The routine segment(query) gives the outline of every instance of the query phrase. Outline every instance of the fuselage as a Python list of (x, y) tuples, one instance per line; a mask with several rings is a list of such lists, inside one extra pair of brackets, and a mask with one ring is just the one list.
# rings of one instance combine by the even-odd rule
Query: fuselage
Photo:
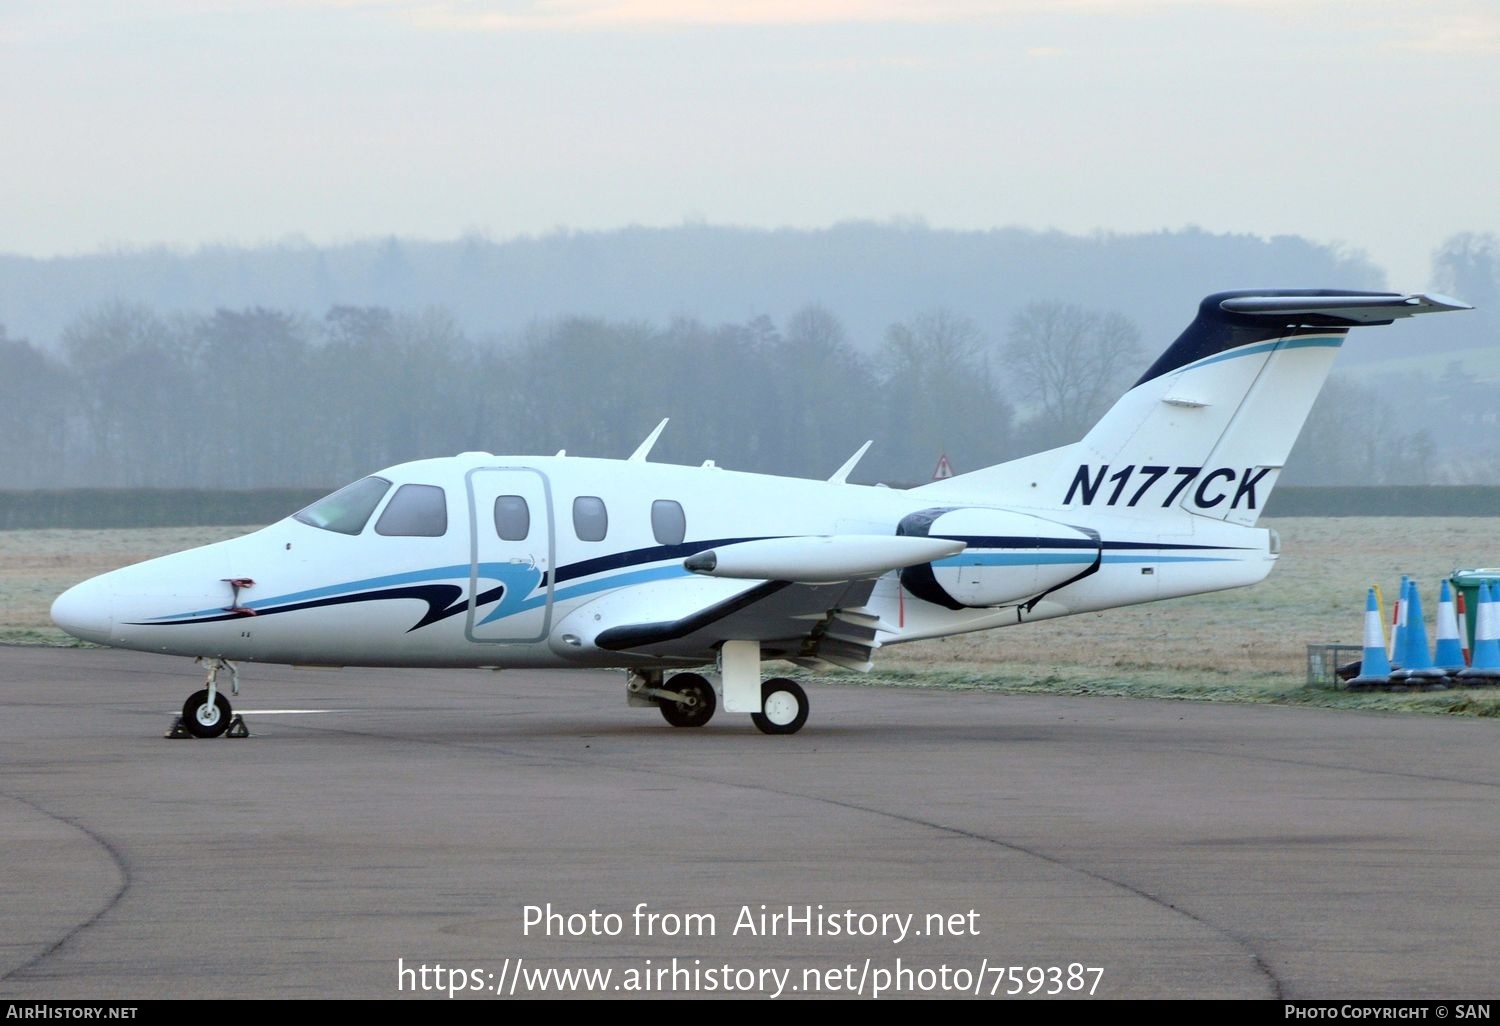
[[(91, 642), (146, 651), (289, 664), (459, 667), (680, 666), (710, 662), (714, 651), (677, 652), (668, 658), (589, 644), (601, 628), (652, 618), (651, 598), (696, 576), (683, 563), (696, 553), (761, 539), (902, 534), (917, 514), (961, 510), (966, 550), (931, 565), (932, 576), (962, 601), (939, 600), (895, 571), (880, 575), (861, 610), (880, 622), (883, 645), (1251, 584), (1265, 578), (1276, 556), (1272, 532), (1203, 517), (1026, 505), (1025, 497), (933, 495), (923, 492), (751, 474), (715, 468), (571, 457), (508, 457), (468, 453), (390, 467), (293, 516), (242, 537), (136, 564), (84, 582), (58, 597), (52, 616), (66, 631)], [(933, 535), (948, 537), (939, 518)]]

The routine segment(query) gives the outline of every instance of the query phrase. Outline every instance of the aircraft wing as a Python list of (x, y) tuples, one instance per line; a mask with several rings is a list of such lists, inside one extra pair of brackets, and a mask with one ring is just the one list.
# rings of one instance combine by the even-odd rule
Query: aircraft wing
[(879, 577), (892, 570), (949, 556), (965, 547), (963, 542), (946, 539), (861, 535), (764, 539), (708, 549), (683, 560), (691, 576), (652, 581), (611, 593), (578, 611), (559, 631), (583, 648), (663, 658), (708, 661), (720, 644), (733, 640), (757, 640), (764, 658), (785, 658), (806, 666), (868, 669), (882, 630), (891, 630), (863, 609)]
[(556, 631), (578, 648), (699, 662), (712, 660), (719, 645), (733, 640), (758, 641), (764, 658), (785, 658), (806, 666), (868, 669), (882, 630), (892, 630), (864, 610), (879, 577), (890, 571), (948, 556), (964, 548), (964, 543), (953, 539), (875, 535), (840, 535), (759, 539), (714, 547), (687, 557), (682, 565), (691, 575), (647, 582), (609, 593), (572, 614)]
[(659, 603), (664, 586), (651, 589), (658, 594), (634, 596), (633, 606), (641, 618), (604, 629), (595, 636), (594, 643), (600, 649), (671, 658), (709, 659), (722, 641), (759, 640), (764, 658), (786, 658), (812, 667), (827, 664), (867, 669), (878, 643), (879, 618), (855, 611), (867, 603), (876, 582), (872, 579), (825, 584), (802, 584), (785, 581), (763, 581), (755, 583), (682, 579), (661, 585), (678, 584), (681, 591), (703, 597), (702, 584), (714, 584), (722, 592), (726, 583), (734, 585), (727, 595), (667, 619), (646, 619), (683, 603)]

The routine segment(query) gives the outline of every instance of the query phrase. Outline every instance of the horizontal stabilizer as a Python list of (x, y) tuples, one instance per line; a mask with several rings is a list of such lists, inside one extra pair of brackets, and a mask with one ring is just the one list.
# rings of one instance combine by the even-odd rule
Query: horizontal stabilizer
[(954, 555), (963, 549), (966, 543), (949, 539), (876, 535), (842, 535), (760, 539), (718, 547), (687, 557), (683, 567), (702, 576), (738, 579), (822, 583), (876, 578), (889, 571)]
[(1229, 313), (1290, 323), (1313, 325), (1368, 325), (1389, 323), (1395, 319), (1426, 313), (1473, 309), (1468, 304), (1440, 295), (1383, 293), (1237, 295), (1223, 300), (1219, 308)]

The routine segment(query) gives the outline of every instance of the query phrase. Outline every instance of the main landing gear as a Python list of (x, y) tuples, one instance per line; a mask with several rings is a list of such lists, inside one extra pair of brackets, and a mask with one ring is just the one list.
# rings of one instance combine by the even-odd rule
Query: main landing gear
[(205, 688), (191, 695), (184, 704), (181, 717), (168, 736), (189, 736), (203, 738), (215, 738), (230, 732), (231, 737), (248, 735), (242, 717), (233, 716), (231, 703), (217, 687), (217, 677), (220, 669), (229, 669), (232, 693), (237, 696), (239, 692), (238, 668), (231, 662), (217, 657), (202, 657), (198, 661), (208, 667)]
[(663, 717), (673, 727), (701, 727), (711, 719), (717, 708), (717, 698), (712, 683), (700, 674), (690, 673), (680, 673), (672, 677), (665, 687), (658, 688), (657, 703)]
[[(631, 705), (656, 705), (666, 722), (675, 728), (702, 727), (713, 717), (720, 704), (717, 688), (707, 676), (691, 672), (678, 673), (666, 679), (661, 670), (629, 671), (627, 682), (627, 697)], [(758, 675), (751, 681), (747, 703), (745, 681), (735, 681), (731, 674), (720, 674), (724, 684), (724, 708), (731, 712), (749, 712), (753, 724), (765, 734), (794, 734), (808, 721), (809, 703), (806, 693), (797, 682), (787, 678), (773, 678), (759, 683)], [(736, 682), (739, 690), (730, 690)]]
[(808, 717), (809, 705), (805, 692), (795, 681), (785, 678), (773, 678), (762, 683), (762, 712), (751, 714), (752, 721), (758, 729), (767, 734), (793, 734), (801, 729)]

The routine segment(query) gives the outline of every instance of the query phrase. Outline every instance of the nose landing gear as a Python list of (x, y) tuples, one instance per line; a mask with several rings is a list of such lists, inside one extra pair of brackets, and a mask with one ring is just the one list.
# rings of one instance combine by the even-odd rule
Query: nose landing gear
[(231, 703), (217, 687), (217, 677), (220, 670), (226, 668), (230, 671), (232, 693), (237, 696), (239, 692), (238, 668), (230, 661), (217, 657), (201, 657), (198, 661), (208, 667), (205, 688), (191, 695), (184, 704), (180, 718), (166, 736), (170, 738), (185, 737), (212, 738), (227, 734), (231, 737), (249, 737), (243, 717), (233, 714)]

